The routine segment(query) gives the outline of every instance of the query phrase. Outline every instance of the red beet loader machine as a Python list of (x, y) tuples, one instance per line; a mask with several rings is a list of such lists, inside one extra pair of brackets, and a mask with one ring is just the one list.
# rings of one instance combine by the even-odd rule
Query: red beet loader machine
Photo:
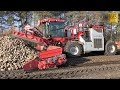
[[(71, 57), (81, 56), (83, 54), (88, 53), (94, 51), (104, 51), (105, 55), (115, 55), (117, 51), (117, 46), (114, 41), (109, 40), (106, 40), (105, 30), (103, 25), (99, 25), (85, 26), (84, 24), (80, 23), (77, 24), (79, 25), (67, 26), (65, 24), (65, 20), (58, 19), (52, 18), (46, 18), (42, 20), (39, 20), (38, 23), (38, 28), (40, 25), (44, 25), (45, 29), (41, 31), (34, 29), (33, 32), (34, 32), (33, 34), (29, 34), (22, 32), (14, 31), (12, 35), (19, 38), (35, 43), (37, 44), (35, 45), (37, 46), (33, 47), (40, 51), (38, 53), (38, 58), (34, 59), (36, 60), (30, 60), (32, 61), (28, 62), (23, 66), (24, 70), (31, 70), (37, 68), (41, 69), (45, 69), (57, 66), (64, 64), (67, 60), (66, 61), (66, 56)], [(64, 52), (65, 52), (66, 55), (65, 55), (61, 53)]]
[(36, 46), (34, 48), (38, 50), (39, 50), (38, 53), (38, 57), (36, 59), (32, 60), (31, 60), (23, 65), (23, 69), (26, 71), (30, 71), (36, 69), (42, 69), (40, 70), (51, 68), (62, 65), (63, 64), (67, 61), (66, 59), (66, 55), (64, 54), (62, 54), (62, 48), (57, 46), (52, 46), (49, 44), (49, 40), (47, 38), (39, 37), (38, 37), (33, 34), (31, 34), (27, 33), (29, 34), (22, 32), (18, 31), (14, 31), (12, 34), (12, 36), (23, 39), (24, 40), (26, 40), (30, 42), (36, 43)]

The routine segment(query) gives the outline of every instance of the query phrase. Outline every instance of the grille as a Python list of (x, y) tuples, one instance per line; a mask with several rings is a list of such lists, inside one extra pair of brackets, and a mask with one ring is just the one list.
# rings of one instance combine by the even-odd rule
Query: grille
[(94, 48), (102, 48), (102, 39), (94, 39)]

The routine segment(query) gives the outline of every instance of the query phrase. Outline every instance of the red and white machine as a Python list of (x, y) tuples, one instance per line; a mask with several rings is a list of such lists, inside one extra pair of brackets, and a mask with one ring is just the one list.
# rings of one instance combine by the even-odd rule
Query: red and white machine
[(103, 25), (98, 24), (94, 25), (90, 25), (86, 22), (82, 23), (76, 23), (72, 26), (66, 26), (64, 25), (65, 21), (63, 20), (51, 18), (45, 18), (47, 19), (39, 20), (39, 23), (41, 23), (37, 25), (39, 25), (43, 24), (45, 26), (45, 30), (43, 30), (43, 35), (44, 33), (45, 37), (50, 36), (49, 41), (51, 41), (52, 46), (53, 45), (62, 47), (64, 52), (70, 57), (79, 56), (82, 54), (83, 54), (94, 51), (104, 51), (106, 55), (112, 55), (116, 54), (117, 50), (117, 44), (113, 41), (109, 39), (106, 42), (104, 32), (105, 34), (105, 29)]
[(66, 58), (65, 54), (62, 54), (62, 52), (64, 52), (68, 55), (66, 56), (72, 57), (81, 56), (79, 55), (84, 54), (93, 51), (104, 51), (106, 55), (112, 55), (116, 54), (117, 47), (115, 43), (116, 42), (110, 41), (112, 40), (106, 41), (105, 40), (104, 31), (104, 26), (98, 25), (94, 25), (90, 26), (88, 25), (84, 25), (81, 23), (76, 24), (72, 26), (65, 26), (65, 20), (63, 20), (55, 18), (46, 18), (42, 20), (39, 20), (38, 23), (38, 28), (42, 23), (44, 26), (44, 30), (34, 30), (33, 28), (34, 33), (32, 34), (27, 34), (23, 32), (19, 32), (15, 31), (13, 34), (13, 36), (24, 39), (25, 40), (36, 43), (36, 47), (34, 47), (38, 50), (40, 50), (38, 53), (38, 58), (27, 63), (23, 66), (24, 70), (30, 70), (35, 68), (44, 69), (49, 68), (54, 66), (58, 66), (63, 64), (67, 61)]

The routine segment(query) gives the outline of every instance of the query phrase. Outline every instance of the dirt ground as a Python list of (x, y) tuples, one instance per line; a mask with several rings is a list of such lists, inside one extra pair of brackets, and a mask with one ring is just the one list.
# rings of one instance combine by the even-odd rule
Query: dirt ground
[(85, 74), (81, 76), (79, 75), (74, 76), (76, 77), (66, 78), (62, 78), (65, 79), (120, 79), (120, 71), (119, 70), (117, 71), (110, 71), (112, 72), (109, 71), (97, 72), (98, 73), (94, 72), (96, 73), (91, 73)]
[[(101, 63), (102, 61), (102, 64), (98, 66), (96, 65), (96, 66), (100, 68), (101, 67), (103, 66), (101, 65), (107, 62), (111, 62), (114, 63), (114, 66), (115, 67), (117, 67), (117, 64), (120, 66), (120, 55), (120, 51), (117, 55), (109, 56), (104, 56), (103, 53), (93, 52), (94, 53), (90, 53), (82, 56), (78, 58), (69, 58), (68, 61), (65, 66), (62, 67), (64, 72), (64, 73), (60, 71), (59, 70), (61, 69), (51, 70), (41, 71), (37, 70), (39, 71), (34, 71), (31, 73), (26, 73), (22, 70), (8, 71), (4, 72), (0, 72), (0, 79), (9, 79), (7, 78), (14, 79), (109, 79), (120, 78), (120, 69), (118, 69), (120, 68), (116, 69), (106, 70), (108, 69), (101, 71), (97, 71), (97, 70), (94, 72), (90, 71), (87, 73), (83, 73), (81, 70), (79, 70), (79, 67), (85, 69), (86, 67), (82, 67), (82, 65), (87, 65), (91, 64), (95, 65), (96, 63)], [(74, 70), (73, 72), (72, 69), (69, 73), (69, 67), (70, 67), (72, 66)], [(45, 73), (50, 71), (52, 73), (48, 74), (43, 74), (45, 71)], [(78, 71), (75, 70), (77, 69), (73, 67), (77, 67), (78, 67)], [(90, 70), (89, 69), (89, 66), (88, 68), (87, 66), (88, 69), (85, 70)], [(113, 67), (111, 63), (111, 68)], [(66, 77), (69, 75), (71, 77)], [(97, 69), (95, 66), (94, 69)], [(81, 72), (84, 74), (81, 75)], [(59, 74), (56, 73), (59, 72)], [(53, 78), (48, 78), (51, 77)], [(116, 62), (115, 64), (114, 62)], [(117, 62), (119, 62), (118, 64)], [(93, 67), (92, 65), (91, 67)], [(68, 73), (67, 71), (68, 69)], [(86, 72), (88, 71), (84, 71)], [(76, 74), (77, 73), (79, 74)]]

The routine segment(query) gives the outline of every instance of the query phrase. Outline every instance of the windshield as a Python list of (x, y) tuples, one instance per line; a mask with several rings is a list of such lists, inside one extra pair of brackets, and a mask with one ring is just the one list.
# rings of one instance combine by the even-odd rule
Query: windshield
[(53, 37), (56, 36), (54, 37), (59, 36), (60, 37), (64, 36), (64, 22), (49, 22), (51, 23), (46, 23), (45, 28), (46, 30), (44, 32), (45, 36), (50, 35)]

